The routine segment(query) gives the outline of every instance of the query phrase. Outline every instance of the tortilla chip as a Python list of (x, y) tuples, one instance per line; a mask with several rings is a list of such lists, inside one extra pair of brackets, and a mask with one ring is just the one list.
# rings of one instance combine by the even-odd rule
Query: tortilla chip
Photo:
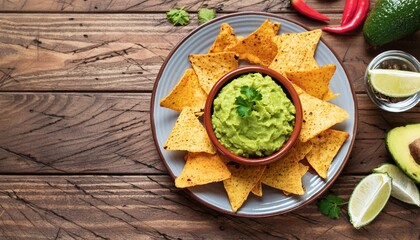
[(337, 93), (333, 93), (333, 91), (329, 88), (327, 92), (326, 92), (322, 98), (322, 100), (327, 101), (329, 101), (339, 96), (339, 94)]
[(299, 155), (294, 148), (283, 158), (275, 162), (268, 165), (267, 166), (261, 178), (262, 183), (275, 188), (291, 193), (299, 195), (303, 195), (304, 191), (301, 179), (302, 177), (299, 165)]
[(315, 51), (318, 43), (320, 39), (322, 32), (320, 29), (311, 31), (299, 33), (288, 33), (280, 35), (273, 39), (278, 47), (278, 51), (273, 61), (270, 63), (269, 68), (275, 70), (281, 74), (285, 75), (286, 72), (292, 72), (312, 69), (317, 67), (317, 64), (314, 58)]
[(273, 39), (277, 34), (280, 27), (280, 23), (275, 22), (271, 22), (270, 19), (266, 19), (262, 25), (256, 30), (252, 33), (243, 39), (239, 41), (236, 45), (227, 48), (226, 51), (231, 51), (236, 52), (241, 60), (246, 60), (252, 63), (259, 64), (264, 66), (268, 66), (272, 61), (276, 55), (277, 51), (277, 46)]
[(312, 148), (312, 144), (310, 141), (304, 142), (302, 142), (298, 140), (294, 146), (293, 145), (293, 150), (297, 161), (300, 161), (304, 159), (306, 155), (310, 152)]
[(179, 188), (183, 188), (206, 184), (214, 182), (219, 182), (224, 180), (230, 178), (231, 174), (226, 165), (220, 158), (219, 154), (198, 153), (194, 153), (188, 152), (186, 156), (186, 162), (184, 167), (181, 173), (175, 180), (175, 186)]
[(213, 44), (209, 50), (208, 53), (214, 53), (225, 52), (226, 49), (235, 45), (238, 43), (238, 39), (235, 34), (234, 29), (227, 23), (222, 23), (220, 27), (220, 31)]
[(298, 95), (300, 95), (306, 93), (304, 90), (295, 84), (292, 83), (292, 85), (296, 91)]
[(302, 70), (309, 70), (318, 68), (319, 66), (314, 56), (307, 55), (303, 60), (299, 69)]
[(263, 194), (262, 189), (262, 183), (260, 179), (251, 191), (253, 194), (259, 197), (262, 197)]
[(164, 149), (169, 150), (185, 150), (191, 152), (206, 152), (212, 154), (216, 153), (216, 150), (209, 138), (205, 129), (198, 119), (195, 115), (193, 110), (187, 107), (182, 110), (164, 146)]
[[(301, 163), (298, 163), (299, 167), (299, 170), (298, 171), (301, 177), (302, 178), (306, 173), (307, 171), (308, 173), (309, 168), (310, 167)], [(292, 194), (291, 193), (286, 191), (283, 191), (283, 194), (288, 195)], [(305, 192), (304, 185), (303, 187), (303, 188)]]
[(299, 163), (299, 172), (302, 178), (307, 172), (308, 172), (309, 168), (310, 167), (301, 163)]
[(223, 52), (221, 53), (199, 54), (192, 55), (188, 56), (192, 66), (198, 77), (200, 86), (202, 87), (204, 91), (208, 94), (215, 83), (224, 75), (232, 70), (238, 68), (238, 60), (237, 55), (233, 52)]
[(343, 144), (350, 135), (346, 132), (330, 129), (326, 130), (310, 140), (312, 142), (313, 146), (312, 150), (308, 153), (306, 157), (308, 161), (312, 167), (322, 178), (326, 179), (328, 170), (334, 158)]
[(303, 122), (301, 131), (299, 137), (299, 141), (305, 142), (314, 137), (320, 133), (336, 124), (341, 122), (347, 119), (349, 115), (345, 110), (331, 103), (323, 101), (306, 93), (301, 93), (299, 96), (301, 101), (303, 113)]
[(293, 72), (286, 72), (286, 77), (292, 82), (300, 87), (309, 94), (319, 99), (323, 99), (324, 95), (329, 91), (329, 84), (332, 77), (337, 67), (333, 64), (329, 64), (318, 68), (308, 70)]
[(251, 191), (261, 178), (261, 176), (264, 172), (265, 166), (254, 166), (238, 165), (228, 165), (228, 168), (231, 173), (232, 174), (230, 178), (223, 181), (224, 187), (225, 188), (233, 211), (236, 212), (243, 204)]
[(160, 106), (168, 108), (176, 111), (181, 112), (183, 108), (188, 107), (192, 108), (194, 112), (202, 112), (206, 101), (207, 95), (204, 91), (199, 85), (197, 76), (192, 68), (188, 68), (185, 72), (181, 79), (168, 95), (160, 101)]

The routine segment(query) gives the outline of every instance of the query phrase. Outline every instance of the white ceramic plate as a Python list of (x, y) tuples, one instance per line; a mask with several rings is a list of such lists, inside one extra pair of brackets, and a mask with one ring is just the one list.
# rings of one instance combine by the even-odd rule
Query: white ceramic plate
[[(248, 217), (258, 217), (275, 215), (291, 211), (305, 205), (317, 197), (329, 187), (338, 176), (345, 164), (350, 154), (355, 138), (357, 126), (357, 111), (355, 95), (343, 66), (328, 46), (322, 40), (318, 45), (315, 57), (319, 65), (335, 64), (337, 68), (330, 85), (333, 91), (340, 93), (339, 97), (331, 102), (346, 110), (351, 117), (333, 128), (348, 132), (350, 136), (336, 156), (328, 172), (328, 178), (324, 180), (318, 176), (308, 172), (302, 179), (306, 192), (301, 196), (290, 195), (286, 196), (279, 190), (264, 186), (262, 199), (251, 194), (238, 212), (233, 213), (222, 183), (216, 183), (190, 188), (185, 190), (196, 199), (211, 208), (224, 213)], [(246, 36), (258, 28), (267, 18), (281, 23), (280, 34), (290, 32), (301, 32), (308, 31), (303, 26), (272, 14), (255, 12), (243, 12), (235, 14), (227, 15), (213, 20), (195, 29), (174, 48), (165, 61), (158, 75), (154, 87), (151, 102), (151, 119), (153, 135), (157, 149), (170, 174), (174, 177), (179, 175), (183, 169), (185, 152), (164, 150), (163, 146), (173, 127), (179, 113), (159, 106), (159, 101), (169, 93), (177, 83), (186, 69), (191, 67), (188, 58), (188, 54), (206, 53), (212, 44), (219, 32), (220, 25), (225, 22), (229, 23), (233, 28), (237, 36)]]

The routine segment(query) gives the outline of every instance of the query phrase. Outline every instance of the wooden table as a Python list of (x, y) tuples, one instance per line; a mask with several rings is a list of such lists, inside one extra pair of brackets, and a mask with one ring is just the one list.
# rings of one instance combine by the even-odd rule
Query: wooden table
[[(219, 213), (204, 206), (175, 186), (156, 150), (151, 130), (150, 105), (152, 90), (157, 74), (165, 58), (174, 46), (198, 25), (195, 13), (201, 7), (217, 8), (218, 16), (239, 11), (258, 11), (271, 12), (306, 25), (310, 29), (321, 28), (327, 24), (308, 19), (292, 10), (288, 0), (274, 1), (121, 1), (100, 0), (68, 1), (48, 0), (42, 1), (0, 0), (0, 239), (275, 239), (420, 239), (419, 208), (391, 198), (381, 214), (369, 225), (356, 231), (350, 223), (346, 208), (341, 211), (339, 220), (333, 220), (321, 215), (314, 202), (287, 214), (264, 218), (242, 218)], [(338, 35), (323, 33), (323, 41), (327, 42), (347, 69), (357, 96), (359, 113), (358, 132), (354, 147), (346, 166), (336, 181), (326, 192), (339, 195), (347, 200), (356, 184), (378, 164), (393, 161), (385, 149), (384, 136), (390, 128), (420, 121), (420, 106), (399, 114), (385, 112), (375, 107), (367, 97), (363, 83), (363, 76), (367, 65), (374, 56), (386, 50), (395, 49), (406, 51), (420, 59), (420, 32), (401, 40), (376, 49), (366, 45), (360, 28), (350, 34)], [(339, 24), (345, 0), (330, 1), (308, 0), (308, 4), (329, 16), (332, 24)], [(166, 21), (165, 12), (172, 7), (183, 7), (191, 13), (192, 21), (188, 26), (174, 27)]]

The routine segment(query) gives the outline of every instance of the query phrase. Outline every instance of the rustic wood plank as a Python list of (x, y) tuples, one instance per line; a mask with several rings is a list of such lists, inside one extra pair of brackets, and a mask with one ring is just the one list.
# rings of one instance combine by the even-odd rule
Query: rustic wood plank
[(0, 151), (1, 171), (14, 169), (24, 172), (54, 172), (58, 173), (73, 172), (127, 172), (150, 171), (154, 173), (162, 171), (162, 165), (157, 156), (151, 135), (149, 115), (150, 101), (150, 94), (93, 94), (89, 93), (75, 94), (16, 94), (0, 94), (0, 130), (2, 134), (0, 138)]
[[(167, 173), (156, 151), (150, 126), (150, 93), (1, 93), (0, 98), (0, 130), (2, 134), (0, 138), (0, 172), (5, 173), (141, 173), (151, 173), (156, 174)], [(392, 160), (386, 150), (382, 140), (388, 130), (396, 126), (417, 122), (420, 117), (419, 106), (412, 110), (401, 114), (388, 113), (367, 104), (360, 104), (359, 117), (359, 129), (356, 142), (346, 172), (350, 174), (358, 174), (368, 172), (379, 163)], [(358, 95), (359, 101), (365, 102), (369, 101), (365, 95)]]
[[(52, 14), (15, 14), (10, 13), (0, 15), (0, 91), (151, 91), (158, 72), (165, 58), (178, 42), (190, 32), (198, 26), (196, 19), (189, 25), (184, 27), (175, 27), (166, 22), (164, 14), (68, 14), (64, 15)], [(420, 60), (420, 44), (417, 40), (420, 36), (420, 32), (404, 39), (377, 49), (372, 49), (365, 43), (360, 28), (353, 33), (344, 35), (323, 34), (323, 39), (337, 55), (346, 68), (357, 92), (364, 92), (363, 79), (366, 66), (374, 56), (385, 50), (392, 49), (399, 49), (409, 52)], [(321, 23), (303, 18), (296, 15), (286, 14), (284, 16), (293, 20), (297, 20), (311, 29), (319, 28), (325, 25)], [(340, 15), (334, 14), (331, 23), (339, 23)]]
[[(418, 207), (406, 204), (391, 198), (382, 213), (369, 225), (360, 230), (354, 229), (349, 222), (346, 208), (341, 209), (339, 220), (332, 220), (320, 214), (314, 201), (298, 210), (286, 214), (268, 218), (242, 218), (226, 215), (221, 215), (199, 203), (181, 190), (174, 188), (173, 181), (169, 176), (38, 176), (3, 176), (0, 180), (0, 235), (4, 239), (26, 238), (35, 239), (71, 238), (82, 239), (161, 239), (223, 239), (227, 236), (233, 239), (265, 239), (270, 238), (291, 239), (304, 239), (309, 236), (316, 239), (340, 238), (361, 239), (371, 238), (373, 232), (376, 239), (415, 239), (419, 238), (418, 220), (417, 216), (420, 212)], [(340, 177), (328, 191), (347, 199), (361, 177)], [(280, 227), (287, 221), (287, 231)]]
[[(165, 12), (172, 8), (179, 8), (184, 7), (187, 11), (194, 12), (198, 11), (198, 9), (206, 7), (215, 9), (219, 12), (246, 11), (291, 12), (290, 0), (282, 0), (273, 2), (257, 0), (249, 1), (220, 0), (202, 1), (189, 1), (185, 0), (177, 1), (164, 1), (160, 0), (156, 1), (148, 0), (149, 1), (129, 0), (109, 0), (103, 1), (99, 0), (85, 1), (71, 1), (49, 0), (44, 1), (24, 0), (0, 0), (0, 11), (27, 12)], [(306, 0), (308, 4), (322, 12), (341, 12), (344, 5), (342, 1), (336, 1), (328, 2), (313, 0)]]

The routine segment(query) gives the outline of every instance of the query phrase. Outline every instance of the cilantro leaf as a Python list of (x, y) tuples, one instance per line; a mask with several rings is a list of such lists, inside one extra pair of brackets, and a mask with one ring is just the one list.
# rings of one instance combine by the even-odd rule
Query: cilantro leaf
[(243, 117), (250, 116), (252, 111), (251, 108), (244, 106), (238, 105), (237, 108), (237, 112), (240, 117)]
[(169, 22), (173, 24), (174, 26), (181, 25), (187, 25), (189, 22), (189, 14), (182, 8), (178, 9), (170, 9), (166, 14), (166, 16)]
[(249, 102), (241, 96), (238, 96), (235, 101), (235, 104), (240, 106), (249, 107), (250, 107)]
[(262, 99), (262, 95), (255, 89), (251, 87), (247, 86), (242, 86), (240, 92), (246, 96), (250, 101), (257, 101)]
[(198, 15), (199, 23), (201, 24), (206, 22), (216, 17), (216, 11), (213, 9), (203, 8), (198, 11)]
[(321, 212), (323, 214), (333, 219), (338, 219), (339, 217), (340, 207), (345, 204), (346, 204), (342, 198), (338, 196), (331, 194), (323, 198), (318, 200), (317, 203), (318, 208)]
[(251, 87), (247, 86), (242, 86), (239, 92), (245, 96), (238, 96), (235, 101), (236, 106), (238, 107), (236, 109), (239, 116), (242, 117), (250, 116), (252, 112), (253, 108), (253, 107), (256, 103), (258, 101), (262, 99), (262, 95), (255, 89)]

